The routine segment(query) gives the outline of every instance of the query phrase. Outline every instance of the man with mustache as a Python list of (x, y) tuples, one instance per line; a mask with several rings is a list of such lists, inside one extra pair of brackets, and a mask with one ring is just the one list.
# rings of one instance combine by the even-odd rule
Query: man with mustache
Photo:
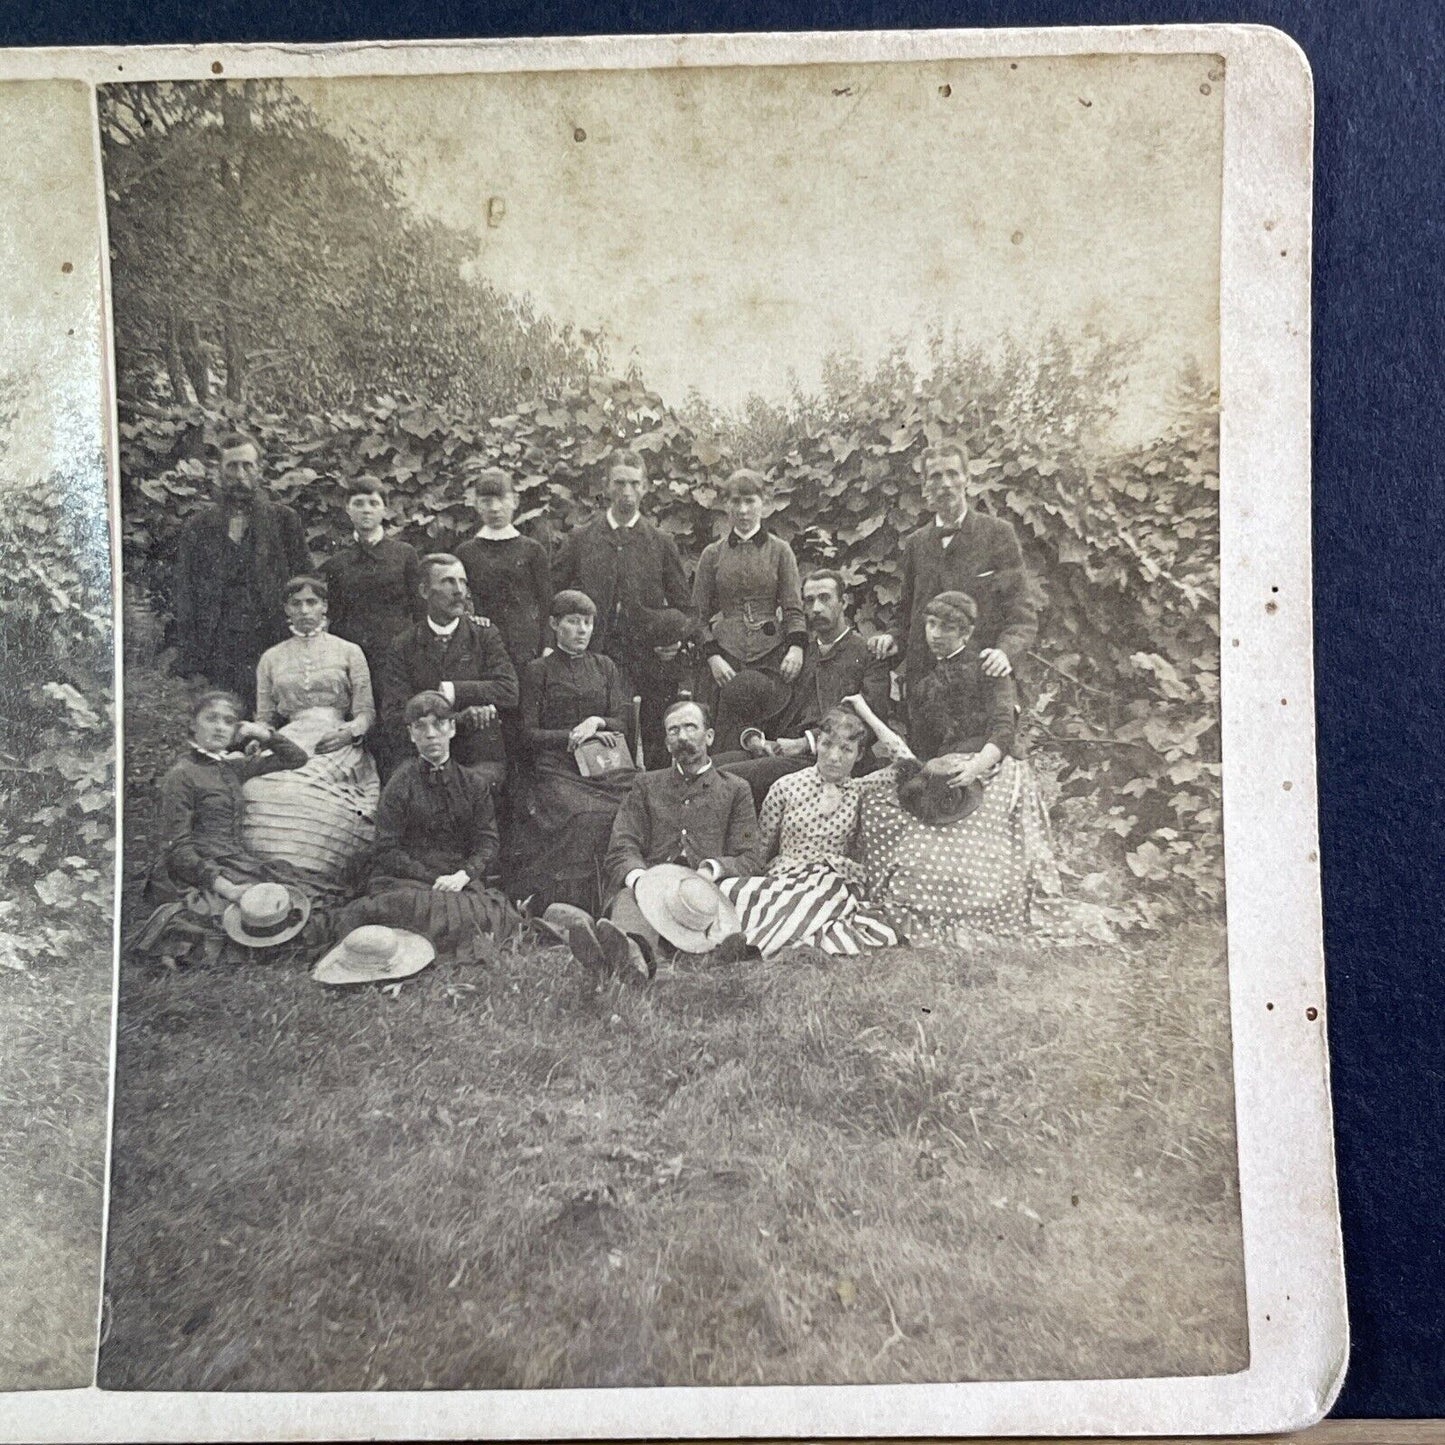
[(519, 681), (499, 630), (487, 619), (472, 615), (465, 567), (453, 554), (435, 553), (422, 559), (421, 595), (427, 611), (422, 621), (394, 636), (381, 666), (383, 766), (388, 773), (410, 750), (405, 712), (410, 699), (424, 692), (439, 692), (455, 711), (456, 741), (451, 750), (456, 762), (484, 779), (495, 791), (506, 775), (506, 751), (499, 716), (516, 708), (519, 698)]
[(255, 704), (256, 663), (265, 650), (288, 635), (283, 596), (286, 580), (313, 570), (302, 523), (293, 510), (262, 496), (262, 452), (255, 439), (237, 431), (220, 438), (217, 501), (189, 517), (181, 529), (173, 583), (174, 631), (182, 674), (199, 676), (242, 697), (248, 710)]
[[(816, 754), (816, 733), (823, 717), (850, 695), (862, 694), (879, 718), (887, 718), (890, 708), (889, 666), (886, 659), (876, 658), (847, 615), (845, 580), (833, 569), (817, 569), (803, 579), (801, 591), (809, 638), (790, 704), (776, 723), (776, 738), (766, 739), (755, 729), (744, 731), (745, 753), (731, 753), (715, 759), (723, 770), (748, 780), (759, 807), (771, 784), (781, 777), (811, 766)], [(865, 754), (864, 771), (872, 760)]]
[(979, 611), (972, 641), (984, 676), (994, 679), (1016, 674), (1025, 653), (1034, 645), (1038, 631), (1038, 600), (1013, 527), (1007, 520), (982, 514), (969, 501), (967, 456), (961, 444), (949, 441), (929, 448), (923, 455), (924, 501), (935, 517), (904, 539), (900, 580), (901, 591), (895, 632), (876, 635), (868, 642), (875, 658), (897, 658), (910, 688), (934, 668), (935, 660), (926, 643), (924, 609), (940, 592), (959, 591), (973, 599)]

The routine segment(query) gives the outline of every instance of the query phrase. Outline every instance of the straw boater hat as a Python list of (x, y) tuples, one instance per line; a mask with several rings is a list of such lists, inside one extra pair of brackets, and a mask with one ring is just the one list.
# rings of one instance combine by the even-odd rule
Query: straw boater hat
[(643, 916), (659, 935), (684, 952), (707, 953), (728, 937), (741, 932), (741, 925), (736, 909), (714, 883), (691, 870), (676, 864), (659, 864), (648, 869), (634, 886), (634, 897)]
[(409, 931), (380, 925), (364, 925), (352, 931), (318, 961), (312, 972), (313, 979), (326, 984), (352, 984), (391, 981), (415, 974), (432, 962), (435, 956), (435, 948), (427, 938)]
[(310, 900), (302, 890), (279, 883), (265, 882), (248, 886), (239, 899), (227, 905), (222, 917), (222, 926), (227, 935), (237, 943), (249, 948), (264, 948), (281, 944), (295, 937), (305, 926), (310, 916)]

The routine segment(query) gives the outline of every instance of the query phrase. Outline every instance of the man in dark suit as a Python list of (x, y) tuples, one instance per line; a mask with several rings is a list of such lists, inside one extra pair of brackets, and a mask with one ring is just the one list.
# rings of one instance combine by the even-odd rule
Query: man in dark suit
[(681, 646), (698, 630), (689, 586), (675, 542), (639, 513), (640, 501), (648, 483), (645, 460), (633, 451), (618, 451), (608, 466), (608, 506), (604, 513), (568, 534), (551, 572), (554, 588), (582, 590), (598, 607), (592, 649), (611, 657), (620, 666), (628, 689), (642, 698), (642, 734), (647, 756), (655, 762), (664, 758), (662, 713), (677, 696), (682, 680)]
[(213, 685), (233, 691), (254, 707), (256, 666), (262, 652), (287, 636), (283, 589), (290, 578), (312, 570), (302, 522), (290, 508), (261, 496), (262, 451), (256, 440), (237, 431), (220, 438), (218, 500), (187, 519), (180, 531), (173, 592), (174, 634), (182, 673), (203, 676)]
[(759, 806), (771, 784), (782, 776), (811, 766), (816, 753), (815, 733), (824, 716), (851, 694), (861, 694), (880, 718), (888, 718), (891, 704), (888, 660), (875, 657), (846, 614), (846, 585), (839, 571), (819, 568), (803, 578), (801, 593), (809, 634), (801, 672), (794, 686), (791, 701), (777, 722), (775, 739), (751, 739), (750, 757), (735, 753), (718, 757), (719, 767), (748, 781)]
[(935, 518), (904, 539), (901, 573), (901, 595), (895, 632), (876, 635), (868, 644), (876, 658), (900, 658), (906, 682), (915, 682), (932, 670), (935, 661), (924, 640), (924, 607), (944, 591), (961, 591), (974, 599), (979, 611), (974, 637), (985, 676), (1001, 677), (1013, 674), (1038, 635), (1038, 601), (1013, 528), (1006, 520), (984, 515), (969, 505), (967, 459), (961, 444), (946, 443), (928, 449), (923, 456), (924, 499)]
[(456, 710), (457, 736), (451, 753), (459, 764), (486, 778), (495, 791), (506, 775), (506, 755), (499, 715), (518, 706), (518, 679), (500, 633), (487, 619), (469, 615), (469, 592), (464, 565), (451, 554), (439, 553), (422, 558), (421, 589), (427, 613), (421, 622), (399, 633), (388, 646), (381, 670), (383, 771), (407, 757), (410, 743), (405, 716), (406, 703), (420, 692), (439, 691)]

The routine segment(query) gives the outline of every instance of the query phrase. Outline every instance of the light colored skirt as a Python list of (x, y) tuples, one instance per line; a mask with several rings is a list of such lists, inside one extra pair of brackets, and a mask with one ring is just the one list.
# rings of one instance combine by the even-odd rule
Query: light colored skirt
[(746, 941), (768, 959), (786, 947), (804, 945), (816, 947), (830, 954), (853, 956), (868, 948), (897, 944), (897, 934), (860, 899), (842, 876), (824, 864), (789, 864), (761, 876), (722, 880), (720, 888), (737, 909)]
[(373, 758), (357, 744), (327, 754), (315, 754), (315, 743), (344, 720), (330, 709), (309, 709), (287, 723), (280, 731), (312, 755), (302, 768), (263, 775), (244, 783), (242, 835), (247, 849), (259, 857), (283, 862), (327, 881), (339, 880), (373, 843), (381, 785)]
[(928, 825), (912, 817), (898, 802), (895, 769), (889, 768), (867, 779), (861, 806), (860, 845), (870, 899), (914, 941), (947, 941), (968, 930), (1016, 936), (1028, 926), (1031, 900), (1037, 892), (1058, 893), (1059, 885), (1049, 821), (1032, 767), (1025, 761), (1007, 756), (983, 786), (983, 799), (970, 815), (954, 823)]

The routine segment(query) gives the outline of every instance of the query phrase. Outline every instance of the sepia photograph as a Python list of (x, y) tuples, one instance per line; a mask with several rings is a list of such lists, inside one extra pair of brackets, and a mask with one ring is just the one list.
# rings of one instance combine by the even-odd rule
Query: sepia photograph
[(1227, 68), (1218, 54), (1157, 54), (119, 81), (98, 88), (115, 368), (124, 642), (123, 838), (118, 1032), (101, 1387), (137, 1391), (353, 1391), (1068, 1381), (1233, 1375), (1251, 1365), (1232, 1054), (1221, 724), (1220, 316)]
[(0, 82), (0, 445), (0, 836), (0, 1391), (76, 1388), (93, 1381), (99, 1325), (112, 996), (115, 855), (114, 638), (103, 438), (102, 216), (90, 91), (81, 83), (60, 81)]

